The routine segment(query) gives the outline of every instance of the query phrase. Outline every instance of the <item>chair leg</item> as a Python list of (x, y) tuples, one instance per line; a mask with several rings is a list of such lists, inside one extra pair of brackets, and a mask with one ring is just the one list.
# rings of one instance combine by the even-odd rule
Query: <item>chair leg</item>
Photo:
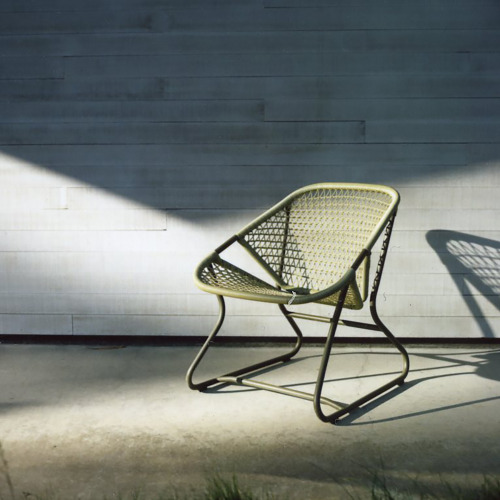
[(385, 335), (389, 340), (398, 350), (401, 354), (403, 358), (403, 368), (401, 374), (397, 377), (396, 382), (398, 385), (402, 385), (409, 371), (409, 357), (407, 352), (403, 345), (399, 342), (379, 317), (376, 304), (377, 304), (377, 300), (378, 292), (387, 254), (396, 213), (391, 218), (386, 228), (376, 272), (373, 283), (373, 287), (370, 297), (370, 310), (372, 318), (377, 326)]
[(326, 417), (326, 421), (337, 423), (341, 417), (351, 412), (371, 400), (386, 392), (392, 388), (402, 385), (409, 371), (409, 357), (406, 350), (379, 318), (375, 305), (371, 307), (372, 316), (376, 324), (389, 340), (397, 349), (401, 353), (403, 361), (403, 366), (400, 374), (392, 380), (341, 409)]
[(190, 389), (202, 391), (219, 381), (215, 378), (198, 383), (193, 383), (193, 376), (194, 372), (206, 353), (211, 343), (219, 331), (223, 323), (225, 316), (225, 303), (222, 296), (216, 295), (219, 305), (219, 315), (215, 326), (200, 350), (189, 368), (186, 376), (186, 380)]
[(409, 371), (409, 358), (406, 350), (379, 318), (374, 301), (370, 308), (375, 323), (402, 355), (403, 361), (403, 367), (401, 373), (395, 378), (371, 392), (351, 403), (345, 405), (340, 409), (330, 414), (325, 414), (322, 409), (321, 405), (322, 399), (322, 391), (329, 359), (330, 358), (333, 341), (340, 317), (346, 293), (344, 291), (340, 297), (330, 324), (329, 330), (318, 375), (314, 396), (314, 407), (317, 417), (324, 422), (329, 422), (338, 423), (340, 418), (358, 408), (367, 402), (377, 397), (392, 388), (398, 385), (402, 385)]
[(340, 297), (331, 321), (329, 333), (326, 342), (321, 365), (317, 380), (314, 403), (314, 407), (317, 415), (322, 421), (335, 423), (343, 416), (392, 388), (398, 385), (402, 385), (409, 371), (409, 357), (407, 352), (403, 345), (398, 341), (379, 317), (376, 305), (376, 300), (390, 240), (395, 214), (394, 214), (387, 225), (376, 272), (370, 297), (370, 310), (372, 318), (378, 330), (382, 332), (400, 353), (402, 357), (403, 365), (401, 372), (396, 378), (350, 404), (331, 414), (327, 415), (321, 410), (321, 394), (333, 340), (345, 298), (345, 290)]
[[(221, 327), (225, 317), (225, 303), (222, 296), (217, 295), (219, 306), (219, 314), (217, 322), (213, 329), (189, 368), (186, 376), (186, 380), (189, 387), (194, 390), (204, 391), (209, 387), (221, 383), (235, 383), (237, 380), (230, 380), (245, 374), (250, 373), (275, 364), (288, 361), (297, 354), (301, 347), (303, 338), (301, 331), (292, 318), (285, 316), (292, 327), (297, 337), (295, 345), (292, 350), (282, 355), (242, 368), (236, 370), (229, 373), (200, 382), (196, 383), (192, 380), (195, 371), (207, 352), (213, 340), (218, 333)], [(285, 314), (285, 310), (283, 306), (279, 305), (281, 312)]]
[(331, 353), (331, 350), (336, 331), (340, 318), (341, 313), (347, 293), (349, 287), (345, 287), (339, 297), (339, 300), (335, 308), (335, 312), (330, 321), (330, 325), (326, 341), (315, 387), (313, 403), (315, 412), (319, 419), (325, 422), (335, 422), (337, 419), (337, 415), (345, 409), (343, 408), (328, 415), (323, 412), (321, 404), (323, 387), (327, 368)]
[(410, 365), (408, 353), (404, 347), (399, 341), (392, 333), (382, 321), (379, 316), (376, 307), (376, 301), (374, 300), (370, 305), (370, 309), (372, 317), (375, 323), (379, 328), (385, 335), (389, 340), (397, 349), (401, 353), (403, 361), (403, 367), (400, 375), (396, 378), (394, 382), (398, 385), (402, 385), (405, 379), (408, 374)]

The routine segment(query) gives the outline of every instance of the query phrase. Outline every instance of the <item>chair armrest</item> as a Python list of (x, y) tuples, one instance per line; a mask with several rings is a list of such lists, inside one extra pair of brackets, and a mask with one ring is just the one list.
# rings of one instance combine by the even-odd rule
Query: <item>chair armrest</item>
[(239, 240), (239, 236), (237, 235), (233, 235), (227, 240), (222, 244), (216, 248), (214, 252), (217, 254), (220, 254), (234, 243)]

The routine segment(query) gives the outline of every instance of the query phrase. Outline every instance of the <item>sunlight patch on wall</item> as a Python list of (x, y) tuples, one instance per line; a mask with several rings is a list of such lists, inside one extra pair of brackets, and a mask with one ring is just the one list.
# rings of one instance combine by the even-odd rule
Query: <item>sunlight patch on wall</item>
[(163, 210), (154, 209), (112, 193), (105, 189), (97, 188), (42, 167), (19, 159), (0, 152), (0, 230), (15, 231), (23, 230), (30, 231), (87, 231), (166, 230), (166, 214)]

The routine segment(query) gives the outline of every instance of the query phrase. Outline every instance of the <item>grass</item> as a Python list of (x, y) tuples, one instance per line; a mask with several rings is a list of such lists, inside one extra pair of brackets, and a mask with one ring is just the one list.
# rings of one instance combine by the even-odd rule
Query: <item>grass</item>
[(204, 491), (199, 493), (193, 493), (188, 496), (170, 492), (162, 493), (152, 496), (143, 495), (141, 492), (135, 492), (127, 496), (120, 495), (109, 498), (104, 497), (103, 500), (272, 500), (275, 498), (268, 493), (263, 496), (255, 493), (248, 489), (241, 487), (238, 482), (237, 478), (233, 475), (231, 479), (225, 478), (217, 474), (207, 479)]
[[(500, 479), (486, 476), (479, 489), (465, 489), (455, 486), (443, 481), (439, 493), (429, 491), (416, 483), (409, 489), (404, 491), (388, 484), (387, 478), (381, 474), (376, 474), (372, 481), (371, 490), (362, 495), (353, 495), (346, 492), (346, 498), (349, 497), (353, 500), (438, 500), (446, 499), (461, 500), (500, 500)], [(100, 500), (281, 500), (269, 492), (258, 494), (241, 486), (235, 475), (229, 479), (216, 474), (207, 480), (204, 491), (196, 492), (187, 495), (166, 491), (162, 493), (150, 495), (138, 490), (127, 494), (117, 493), (110, 496), (102, 496)], [(5, 498), (0, 496), (0, 500), (64, 500), (56, 493), (48, 492), (40, 494), (24, 492), (19, 496), (15, 495), (11, 481), (8, 487), (10, 497)], [(2, 472), (5, 480), (5, 468)], [(5, 467), (5, 463), (2, 459), (2, 466)]]
[[(432, 491), (416, 479), (407, 478), (406, 483), (410, 485), (402, 488), (390, 483), (384, 471), (382, 463), (381, 469), (372, 473), (371, 487), (362, 495), (349, 493), (349, 488), (345, 488), (345, 495), (353, 500), (440, 500), (444, 499), (463, 500), (500, 500), (500, 477), (484, 476), (483, 481), (477, 488), (463, 488), (442, 480), (437, 491)], [(219, 474), (215, 474), (207, 479), (204, 491), (193, 492), (188, 495), (165, 489), (163, 493), (153, 494), (148, 494), (138, 489), (129, 493), (116, 493), (111, 496), (102, 495), (100, 500), (280, 500), (269, 492), (257, 493), (240, 485), (235, 474), (229, 479)], [(23, 491), (20, 495), (16, 494), (5, 453), (0, 441), (0, 476), (7, 487), (7, 497), (0, 495), (0, 500), (68, 500), (59, 496), (57, 492), (49, 491), (42, 493), (35, 493)]]
[[(153, 495), (149, 495), (139, 490), (126, 494), (117, 493), (110, 496), (103, 496), (101, 500), (278, 500), (269, 494), (262, 495), (258, 495), (247, 489), (242, 488), (234, 475), (230, 480), (217, 475), (207, 479), (205, 490), (199, 493), (193, 493), (189, 495), (182, 495), (175, 492), (166, 492)], [(23, 499), (28, 500), (62, 500), (56, 495), (49, 493), (38, 495), (31, 493), (24, 493)]]
[[(389, 485), (387, 479), (384, 474), (375, 473), (372, 483), (371, 492), (371, 500), (441, 500), (445, 499), (456, 500), (500, 500), (500, 479), (488, 476), (483, 476), (483, 482), (479, 488), (475, 487), (464, 488), (459, 486), (453, 485), (446, 481), (442, 480), (436, 491), (424, 486), (416, 480), (412, 480), (412, 487), (405, 490)], [(355, 496), (352, 500), (358, 500)]]
[[(116, 493), (110, 497), (106, 496), (102, 496), (102, 500), (278, 500), (269, 493), (262, 495), (255, 494), (249, 489), (242, 488), (239, 484), (237, 478), (233, 475), (231, 479), (227, 479), (217, 474), (207, 479), (205, 490), (200, 493), (193, 493), (188, 496), (179, 494), (175, 492), (169, 492), (161, 493), (151, 496), (139, 490), (134, 491), (128, 494)], [(48, 490), (44, 493), (34, 493), (23, 491), (21, 496), (16, 495), (4, 451), (0, 442), (0, 472), (8, 488), (9, 500), (15, 500), (19, 499), (28, 500), (62, 500), (58, 494)], [(0, 495), (0, 500), (7, 500), (6, 498)]]

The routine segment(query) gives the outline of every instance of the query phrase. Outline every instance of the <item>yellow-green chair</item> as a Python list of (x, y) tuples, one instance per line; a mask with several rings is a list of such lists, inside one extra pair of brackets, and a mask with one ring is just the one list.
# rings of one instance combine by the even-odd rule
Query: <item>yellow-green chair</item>
[[(200, 289), (216, 295), (220, 309), (217, 323), (188, 370), (187, 381), (190, 388), (202, 391), (216, 384), (233, 384), (268, 390), (312, 401), (317, 415), (324, 422), (335, 422), (341, 417), (390, 389), (403, 383), (409, 369), (409, 359), (406, 350), (381, 321), (376, 308), (376, 300), (400, 195), (392, 188), (379, 185), (336, 183), (322, 183), (304, 187), (294, 192), (252, 222), (221, 245), (200, 263), (195, 272), (195, 282)], [(292, 327), (297, 337), (294, 348), (285, 354), (202, 382), (193, 382), (193, 374), (223, 324), (225, 313), (224, 296), (276, 304)], [(402, 371), (396, 378), (349, 404), (344, 404), (322, 396), (322, 390), (337, 324), (382, 332), (399, 351), (402, 357)], [(299, 350), (302, 344), (303, 336), (294, 318), (324, 322), (330, 324), (314, 393), (309, 393), (252, 379), (245, 376), (265, 367), (290, 360)], [(341, 319), (342, 308), (361, 309), (368, 296), (370, 255), (373, 245), (385, 231), (370, 295), (370, 310), (374, 323), (365, 323)], [(222, 259), (223, 252), (235, 243), (244, 247), (263, 269), (273, 283), (264, 280)], [(334, 307), (332, 316), (320, 316), (289, 310), (286, 306), (299, 306), (310, 303), (320, 303)], [(324, 405), (332, 407), (336, 410), (327, 415), (323, 410)]]

